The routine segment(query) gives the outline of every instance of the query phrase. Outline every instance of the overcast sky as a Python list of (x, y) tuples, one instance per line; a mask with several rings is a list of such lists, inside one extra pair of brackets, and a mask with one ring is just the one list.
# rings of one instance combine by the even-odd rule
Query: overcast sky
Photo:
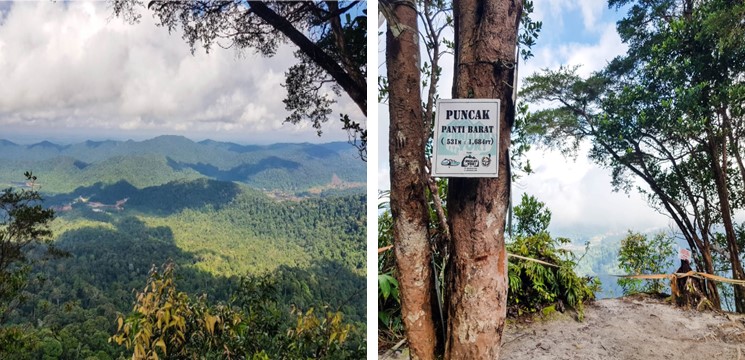
[[(513, 187), (513, 202), (518, 203), (522, 193), (528, 193), (545, 202), (553, 214), (550, 231), (555, 235), (573, 238), (597, 238), (625, 233), (628, 229), (644, 232), (657, 229), (664, 230), (670, 229), (668, 219), (652, 210), (638, 193), (626, 194), (612, 192), (610, 172), (591, 163), (586, 156), (587, 145), (576, 160), (564, 158), (560, 153), (534, 148), (528, 155), (535, 173), (520, 179)], [(601, 68), (612, 58), (625, 52), (626, 47), (621, 41), (615, 29), (615, 22), (623, 15), (607, 8), (607, 2), (599, 0), (535, 0), (534, 20), (543, 21), (543, 29), (533, 50), (535, 56), (525, 63), (520, 64), (520, 79), (544, 68), (556, 69), (561, 65), (581, 65), (580, 74), (586, 75)], [(389, 189), (388, 148), (388, 118), (387, 105), (379, 105), (380, 136), (378, 145), (380, 150), (378, 183), (380, 189)], [(452, 59), (448, 58), (443, 64), (443, 73), (440, 89), (441, 98), (449, 98), (452, 81)], [(379, 58), (384, 59), (384, 41), (381, 37)], [(386, 68), (381, 67), (382, 74)]]
[(216, 48), (209, 55), (200, 49), (193, 55), (179, 33), (169, 34), (167, 29), (156, 27), (150, 13), (144, 12), (141, 24), (130, 25), (113, 16), (106, 2), (81, 2), (23, 1), (16, 3), (0, 2), (0, 137), (29, 142), (42, 139), (142, 139), (164, 134), (180, 134), (195, 139), (231, 140), (245, 143), (346, 141), (347, 137), (336, 124), (339, 111), (360, 117), (360, 110), (348, 99), (341, 100), (324, 129), (324, 136), (319, 139), (309, 124), (292, 125), (281, 122), (288, 114), (284, 109), (284, 73), (295, 61), (292, 47), (286, 45), (271, 59), (248, 52), (239, 58), (235, 51)]

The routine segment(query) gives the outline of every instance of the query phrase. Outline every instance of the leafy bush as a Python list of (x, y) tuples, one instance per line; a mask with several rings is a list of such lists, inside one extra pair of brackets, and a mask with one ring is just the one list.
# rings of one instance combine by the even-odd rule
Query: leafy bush
[[(381, 337), (380, 341), (393, 343), (403, 336), (403, 324), (401, 318), (401, 306), (399, 292), (399, 285), (395, 277), (395, 262), (393, 251), (389, 250), (383, 252), (378, 255), (378, 326)], [(384, 248), (393, 244), (392, 225), (392, 217), (389, 209), (386, 209), (386, 204), (382, 204), (381, 208), (386, 210), (378, 216), (378, 248)]]
[(545, 204), (524, 193), (520, 204), (514, 207), (515, 221), (513, 228), (514, 241), (508, 244), (506, 249), (509, 253), (557, 265), (556, 267), (527, 260), (513, 258), (508, 265), (509, 288), (508, 299), (508, 306), (510, 313), (519, 315), (526, 312), (534, 312), (554, 304), (560, 301), (577, 310), (581, 320), (583, 318), (583, 304), (594, 299), (600, 285), (597, 279), (579, 277), (573, 270), (577, 262), (573, 253), (560, 247), (569, 243), (569, 238), (552, 238), (547, 230), (551, 217), (551, 211), (545, 208)]
[(553, 304), (559, 301), (578, 310), (581, 319), (583, 315), (583, 305), (588, 301), (594, 300), (594, 293), (599, 290), (600, 283), (597, 279), (579, 277), (573, 270), (576, 265), (576, 259), (570, 251), (556, 247), (568, 243), (568, 239), (563, 238), (553, 239), (548, 233), (544, 232), (531, 236), (519, 236), (514, 242), (507, 245), (508, 252), (518, 255), (558, 265), (558, 267), (549, 266), (532, 261), (512, 258), (508, 265), (509, 286), (508, 305), (512, 314), (521, 314), (525, 312), (533, 312)]
[(352, 325), (344, 323), (341, 312), (328, 312), (320, 317), (311, 309), (304, 312), (295, 308), (291, 315), (295, 321), (295, 326), (284, 327), (281, 314), (275, 300), (271, 299), (274, 287), (268, 279), (252, 278), (243, 281), (242, 286), (231, 303), (210, 305), (204, 296), (194, 299), (176, 289), (174, 281), (174, 266), (169, 262), (160, 272), (156, 269), (152, 270), (144, 290), (138, 294), (133, 311), (127, 316), (119, 315), (117, 319), (117, 331), (110, 340), (133, 351), (132, 359), (184, 359), (189, 358), (212, 359), (229, 359), (236, 358), (262, 360), (273, 358), (282, 359), (303, 359), (307, 358), (328, 359), (361, 358), (365, 353), (364, 342), (350, 339), (362, 337)]
[[(545, 204), (526, 194), (522, 198), (521, 204), (514, 208), (515, 222), (513, 227), (514, 241), (506, 245), (507, 251), (513, 254), (538, 260), (557, 265), (556, 267), (541, 264), (533, 261), (511, 258), (508, 267), (509, 286), (508, 299), (508, 315), (520, 315), (527, 312), (532, 313), (560, 302), (578, 310), (579, 318), (583, 318), (583, 307), (585, 303), (594, 299), (600, 285), (597, 279), (579, 277), (574, 271), (577, 261), (573, 252), (559, 248), (569, 242), (568, 238), (552, 238), (547, 231), (551, 216), (550, 210), (546, 209)], [(378, 255), (378, 320), (380, 341), (395, 343), (395, 340), (403, 336), (400, 301), (398, 294), (398, 284), (395, 278), (395, 264), (392, 251), (386, 251)], [(393, 242), (391, 230), (393, 220), (385, 202), (381, 207), (383, 211), (378, 218), (379, 229), (378, 248), (390, 246)], [(433, 223), (437, 222), (435, 215), (431, 214)]]
[[(621, 246), (618, 257), (619, 267), (627, 274), (633, 275), (648, 274), (657, 274), (666, 272), (673, 264), (672, 256), (674, 255), (673, 242), (672, 238), (663, 233), (658, 233), (651, 240), (645, 235), (629, 231), (628, 235), (621, 241)], [(623, 278), (618, 280), (618, 284), (622, 287), (625, 295), (642, 292), (659, 293), (665, 289), (666, 285), (660, 280), (653, 280), (631, 279)]]

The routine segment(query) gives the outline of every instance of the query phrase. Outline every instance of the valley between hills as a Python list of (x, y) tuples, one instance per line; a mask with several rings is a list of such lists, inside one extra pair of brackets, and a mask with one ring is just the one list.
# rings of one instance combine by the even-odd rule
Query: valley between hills
[[(24, 146), (7, 140), (0, 141), (0, 187), (41, 191), (45, 207), (56, 209), (56, 218), (51, 224), (55, 247), (66, 255), (44, 259), (40, 254), (21, 299), (7, 314), (4, 323), (23, 337), (26, 348), (6, 349), (13, 356), (37, 357), (48, 345), (59, 350), (59, 358), (116, 359), (126, 355), (128, 350), (108, 340), (117, 331), (116, 315), (131, 312), (136, 293), (144, 288), (150, 271), (170, 262), (174, 264), (176, 289), (213, 304), (230, 303), (250, 284), (262, 284), (253, 296), (271, 302), (277, 327), (293, 325), (294, 310), (341, 311), (344, 323), (351, 325), (346, 347), (364, 349), (365, 308), (366, 170), (354, 147), (345, 143), (244, 145), (207, 140), (196, 142), (180, 136), (163, 136), (143, 141), (90, 141), (62, 146), (48, 141)], [(31, 170), (38, 180), (32, 183), (23, 180), (23, 173)]]

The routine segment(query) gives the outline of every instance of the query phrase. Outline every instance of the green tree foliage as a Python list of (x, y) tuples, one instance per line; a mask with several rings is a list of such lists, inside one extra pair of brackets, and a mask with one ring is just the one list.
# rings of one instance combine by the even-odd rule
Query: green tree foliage
[(574, 271), (577, 262), (574, 254), (560, 247), (567, 244), (571, 241), (565, 238), (552, 238), (547, 230), (551, 216), (551, 211), (545, 208), (545, 204), (524, 193), (520, 204), (515, 207), (516, 220), (514, 241), (507, 244), (507, 251), (513, 254), (542, 261), (559, 266), (555, 267), (523, 259), (512, 259), (508, 266), (509, 285), (508, 306), (512, 315), (536, 311), (560, 302), (578, 310), (578, 316), (582, 320), (584, 303), (595, 299), (594, 293), (599, 290), (599, 283), (595, 280), (579, 277)]
[(545, 204), (539, 201), (534, 197), (524, 193), (521, 199), (521, 203), (513, 208), (513, 214), (515, 223), (513, 226), (513, 236), (523, 237), (536, 235), (546, 231), (551, 220), (551, 213), (549, 209), (545, 208)]
[[(5, 328), (0, 331), (0, 358), (6, 359), (29, 360), (38, 360), (36, 359), (50, 360), (64, 358), (63, 346), (59, 336), (49, 329), (43, 329), (39, 331), (23, 326), (14, 326)], [(111, 359), (105, 353), (98, 359)]]
[[(673, 259), (674, 251), (672, 238), (663, 233), (659, 233), (650, 239), (645, 235), (629, 231), (628, 235), (621, 241), (621, 247), (618, 254), (619, 267), (627, 274), (632, 275), (667, 273), (673, 264)], [(618, 280), (618, 284), (623, 288), (624, 294), (631, 294), (640, 292), (659, 293), (663, 291), (666, 286), (662, 280), (652, 280), (630, 279), (622, 278)]]
[[(138, 189), (129, 185), (96, 188), (91, 192), (107, 203), (125, 197), (131, 198), (122, 212), (95, 213), (83, 203), (73, 204), (73, 210), (61, 213), (51, 226), (56, 236), (55, 246), (71, 255), (37, 264), (23, 293), (27, 300), (8, 314), (8, 322), (0, 327), (14, 330), (19, 335), (12, 338), (29, 344), (10, 345), (0, 357), (15, 359), (23, 352), (31, 352), (44, 336), (41, 332), (51, 331), (63, 347), (60, 359), (101, 358), (118, 358), (126, 354), (126, 348), (106, 341), (116, 330), (116, 313), (127, 313), (135, 299), (132, 289), (142, 289), (152, 264), (161, 264), (170, 259), (180, 268), (176, 276), (180, 290), (197, 304), (231, 304), (232, 308), (238, 307), (253, 323), (246, 335), (258, 340), (261, 334), (287, 333), (297, 320), (290, 310), (315, 308), (320, 320), (327, 313), (344, 312), (343, 323), (336, 326), (332, 315), (324, 324), (325, 329), (353, 326), (345, 343), (355, 349), (362, 344), (365, 314), (365, 197), (359, 195), (333, 196), (295, 201), (275, 201), (258, 191), (237, 184), (200, 179), (192, 182), (176, 182), (152, 188)], [(301, 346), (300, 353), (319, 350)], [(271, 302), (255, 297), (264, 292)], [(73, 198), (82, 194), (59, 196)]]
[[(612, 171), (612, 183), (616, 189), (628, 191), (636, 187), (640, 179), (645, 185), (637, 189), (646, 195), (651, 206), (670, 216), (694, 253), (698, 270), (715, 273), (711, 250), (717, 244), (728, 252), (726, 267), (736, 279), (744, 276), (740, 262), (741, 250), (737, 243), (732, 214), (743, 206), (743, 184), (745, 173), (741, 152), (745, 125), (742, 104), (745, 85), (742, 81), (745, 70), (745, 43), (741, 21), (745, 6), (740, 2), (724, 0), (690, 1), (642, 0), (610, 0), (609, 6), (626, 9), (629, 13), (617, 24), (618, 32), (629, 48), (627, 53), (614, 59), (606, 68), (585, 78), (578, 75), (575, 67), (549, 70), (527, 78), (522, 93), (529, 102), (551, 102), (550, 106), (532, 114), (531, 119), (535, 140), (569, 153), (575, 152), (583, 141), (591, 142), (590, 159)], [(707, 296), (718, 302), (716, 287), (709, 285)], [(719, 237), (711, 235), (723, 227), (725, 234), (720, 245), (715, 243)], [(738, 309), (743, 309), (745, 294), (735, 294)]]
[[(377, 303), (378, 316), (379, 341), (394, 344), (398, 338), (403, 337), (403, 324), (401, 318), (401, 302), (398, 282), (396, 278), (395, 258), (392, 250), (387, 250), (378, 254), (378, 305)], [(378, 207), (384, 211), (378, 215), (378, 249), (387, 249), (393, 245), (392, 222), (392, 216), (386, 202), (382, 204)], [(385, 196), (387, 192), (380, 195)]]
[(51, 232), (49, 228), (49, 223), (54, 217), (54, 210), (45, 209), (42, 205), (42, 197), (34, 188), (34, 183), (38, 178), (31, 173), (26, 171), (25, 176), (30, 185), (30, 189), (15, 190), (11, 188), (0, 191), (0, 319), (4, 318), (8, 311), (20, 301), (19, 294), (26, 285), (31, 267), (36, 255), (28, 253), (34, 247), (47, 247), (47, 251), (55, 252), (53, 247), (48, 247), (51, 243)]
[(133, 351), (133, 359), (178, 359), (189, 358), (222, 359), (238, 358), (249, 359), (338, 359), (364, 357), (364, 344), (347, 342), (349, 336), (354, 330), (351, 325), (343, 323), (341, 312), (331, 313), (318, 317), (311, 308), (307, 311), (294, 310), (292, 316), (297, 324), (285, 330), (279, 324), (280, 316), (276, 300), (272, 298), (271, 284), (262, 279), (245, 280), (235, 303), (211, 305), (202, 297), (195, 300), (185, 293), (176, 290), (173, 264), (166, 264), (160, 272), (153, 268), (144, 291), (138, 293), (133, 311), (128, 316), (120, 315), (117, 320), (117, 332), (111, 340)]

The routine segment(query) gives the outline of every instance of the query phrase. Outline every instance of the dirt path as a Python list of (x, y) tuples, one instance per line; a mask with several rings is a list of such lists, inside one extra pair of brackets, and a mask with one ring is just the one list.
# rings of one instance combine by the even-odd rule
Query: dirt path
[[(707, 312), (687, 311), (648, 297), (600, 300), (586, 307), (584, 322), (578, 322), (568, 313), (557, 313), (548, 320), (537, 320), (532, 322), (511, 323), (506, 326), (500, 360), (610, 360), (672, 359), (681, 360), (711, 360), (726, 359), (745, 360), (745, 316)], [(392, 359), (408, 359), (405, 351)]]
[(613, 359), (633, 360), (642, 359), (684, 359), (688, 360), (745, 359), (745, 324), (742, 316), (729, 315), (706, 312), (687, 311), (650, 298), (638, 297), (634, 298), (600, 300), (586, 308), (584, 322), (577, 322), (567, 314), (559, 314), (557, 319), (530, 324), (519, 324), (507, 327), (503, 342), (502, 359), (506, 360)]

